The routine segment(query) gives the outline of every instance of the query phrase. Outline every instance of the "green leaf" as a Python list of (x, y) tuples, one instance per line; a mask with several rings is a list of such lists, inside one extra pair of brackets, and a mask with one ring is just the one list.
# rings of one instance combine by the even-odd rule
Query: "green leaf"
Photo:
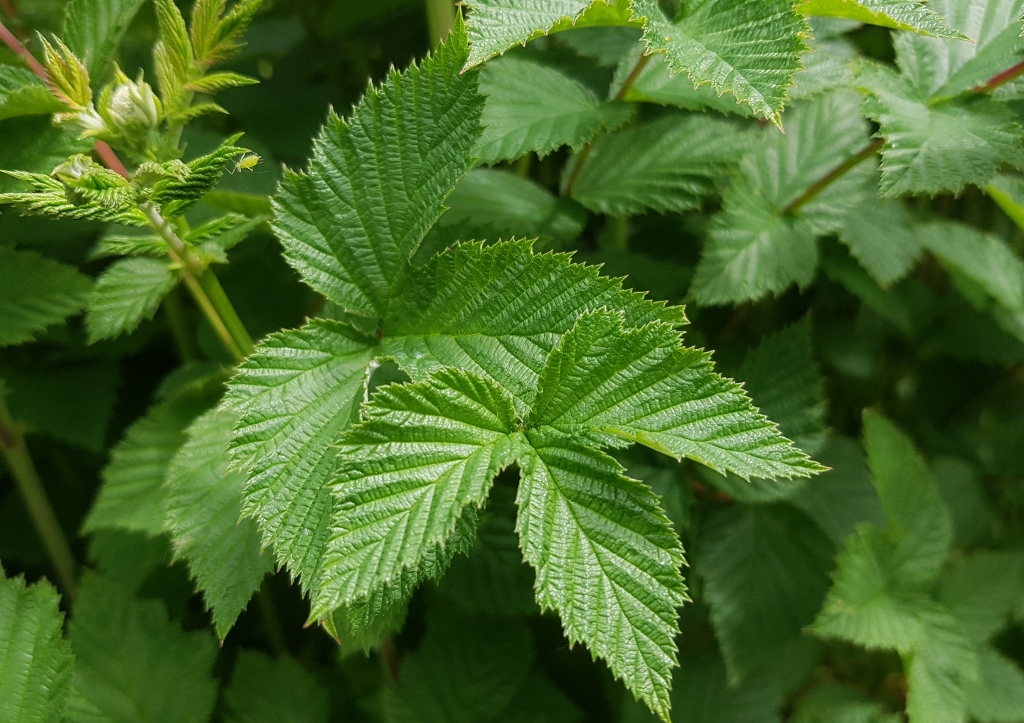
[(965, 719), (966, 687), (978, 677), (978, 660), (975, 648), (955, 619), (943, 610), (929, 607), (922, 611), (923, 638), (917, 649), (904, 659), (908, 689), (906, 708), (910, 723), (959, 723)]
[(781, 126), (781, 112), (795, 73), (800, 67), (800, 55), (807, 49), (803, 38), (810, 33), (806, 21), (794, 11), (792, 0), (765, 0), (753, 3), (740, 0), (692, 0), (683, 4), (674, 20), (670, 21), (662, 11), (656, 0), (633, 0), (633, 13), (644, 17), (644, 39), (649, 52), (666, 53), (671, 73), (686, 72), (695, 86), (710, 84), (719, 94), (730, 92), (739, 101), (749, 104), (756, 115)]
[(788, 114), (786, 135), (768, 128), (757, 149), (742, 160), (739, 173), (723, 196), (723, 212), (715, 217), (691, 290), (700, 303), (709, 305), (753, 300), (770, 293), (777, 294), (795, 283), (802, 288), (812, 281), (817, 265), (816, 235), (837, 231), (842, 219), (863, 195), (870, 168), (861, 166), (841, 177), (793, 213), (785, 212), (789, 204), (796, 202), (809, 187), (830, 172), (844, 158), (860, 150), (867, 141), (867, 127), (857, 110), (857, 97), (852, 91), (839, 90), (796, 104)]
[[(739, 102), (733, 94), (720, 94), (709, 84), (696, 86), (686, 73), (672, 73), (667, 57), (661, 54), (652, 55), (624, 96), (623, 100), (628, 101), (654, 103), (697, 111), (714, 110), (720, 113), (752, 117), (754, 113), (750, 105)], [(623, 58), (616, 71), (613, 88), (618, 89), (633, 72), (644, 50), (642, 46)]]
[(899, 723), (903, 719), (896, 714), (884, 713), (881, 705), (868, 699), (866, 695), (857, 688), (845, 683), (829, 682), (814, 688), (801, 698), (791, 720), (795, 723)]
[(656, 319), (676, 326), (686, 321), (681, 308), (648, 301), (640, 294), (624, 290), (619, 280), (600, 276), (596, 267), (571, 263), (567, 254), (533, 254), (530, 242), (512, 241), (490, 245), (460, 244), (432, 258), (426, 265), (409, 268), (391, 303), (382, 338), (380, 356), (393, 358), (413, 379), (422, 379), (441, 366), (461, 368), (495, 381), (515, 399), (517, 410), (525, 412), (535, 393), (536, 381), (560, 335), (570, 330), (580, 315), (604, 307), (623, 310), (626, 327), (640, 326)]
[(94, 260), (111, 257), (126, 256), (143, 256), (165, 258), (167, 254), (167, 244), (161, 237), (151, 234), (134, 233), (136, 234), (113, 233), (103, 235), (90, 253), (89, 259)]
[[(23, 117), (4, 120), (0, 120), (0, 136), (5, 140), (0, 146), (0, 169), (50, 173), (54, 168), (76, 152), (88, 152), (90, 143), (77, 140), (75, 136), (67, 133), (64, 129), (54, 126), (50, 118)], [(20, 183), (4, 174), (0, 174), (0, 191), (6, 192), (19, 187)]]
[(1024, 556), (1017, 552), (1001, 551), (979, 551), (964, 559), (957, 560), (943, 571), (936, 590), (936, 597), (960, 622), (969, 638), (976, 643), (981, 644), (989, 641), (1008, 624), (1010, 611), (1020, 594), (1024, 580)]
[(481, 121), (485, 128), (472, 153), (488, 164), (517, 158), (529, 152), (535, 152), (542, 157), (564, 145), (579, 149), (601, 131), (619, 127), (629, 120), (634, 110), (632, 105), (618, 102), (603, 103), (588, 87), (555, 69), (533, 61), (509, 57), (489, 63), (480, 72), (480, 92), (487, 96)]
[(935, 4), (925, 5), (917, 0), (804, 0), (797, 5), (797, 11), (805, 14), (839, 18), (897, 29), (914, 31), (941, 38), (966, 40), (967, 36), (948, 26), (943, 17), (930, 8)]
[(179, 394), (150, 408), (146, 415), (129, 427), (123, 439), (112, 448), (109, 462), (102, 472), (102, 483), (97, 497), (83, 527), (85, 533), (110, 528), (138, 531), (155, 536), (163, 532), (166, 492), (163, 485), (169, 464), (186, 439), (185, 430), (196, 417), (211, 406), (213, 400), (207, 391), (192, 391)]
[(229, 412), (212, 410), (194, 421), (187, 431), (188, 439), (175, 455), (168, 468), (164, 489), (166, 497), (165, 518), (177, 559), (185, 559), (212, 615), (218, 637), (223, 640), (267, 572), (273, 569), (273, 556), (261, 554), (261, 537), (255, 522), (250, 518), (241, 519), (241, 498), (246, 476), (237, 472), (224, 473), (229, 460), (227, 448), (236, 420)]
[[(434, 229), (441, 237), (453, 235), (462, 240), (471, 240), (476, 230), (491, 238), (531, 237), (568, 241), (577, 238), (585, 226), (586, 213), (571, 201), (559, 198), (538, 184), (507, 171), (477, 168), (472, 170), (461, 179), (447, 200), (450, 208), (439, 219)], [(430, 236), (422, 249), (429, 250)]]
[(9, 65), (0, 65), (0, 119), (34, 115), (48, 115), (66, 110), (65, 106), (53, 93), (47, 85), (29, 70)]
[(154, 571), (170, 563), (171, 551), (167, 536), (152, 537), (143, 533), (112, 529), (105, 529), (92, 534), (89, 541), (88, 559), (98, 571), (115, 580), (124, 587), (136, 592)]
[(522, 621), (498, 620), (480, 617), (458, 618), (454, 616), (435, 613), (429, 621), (427, 633), (420, 647), (402, 660), (402, 675), (399, 683), (385, 692), (383, 707), (385, 720), (391, 723), (443, 723), (454, 720), (472, 723), (494, 720), (508, 720), (507, 711), (516, 693), (527, 683), (533, 655), (530, 632)]
[(887, 199), (866, 198), (864, 202), (848, 213), (840, 231), (840, 238), (849, 248), (851, 253), (884, 289), (902, 278), (915, 265), (921, 254), (922, 247), (909, 214), (901, 202)]
[(1020, 719), (1020, 713), (1024, 708), (1024, 674), (1018, 664), (1001, 653), (988, 646), (982, 646), (978, 652), (978, 680), (967, 685), (966, 710), (971, 720), (975, 720), (981, 723), (1001, 723)]
[(475, 66), (517, 44), (524, 44), (529, 40), (548, 33), (555, 25), (564, 19), (577, 20), (591, 4), (598, 4), (593, 0), (467, 0), (466, 6), (470, 11), (467, 28), (470, 49), (466, 62), (467, 67)]
[(253, 517), (260, 525), (265, 545), (273, 546), (277, 559), (288, 566), (293, 575), (300, 576), (306, 590), (312, 586), (326, 539), (331, 510), (330, 496), (324, 485), (334, 472), (336, 451), (332, 448), (362, 399), (373, 352), (364, 339), (345, 324), (316, 319), (299, 330), (281, 332), (267, 337), (239, 368), (221, 407), (237, 412), (240, 421), (229, 446), (233, 467), (248, 472), (242, 504), (243, 513)]
[(239, 654), (230, 683), (224, 691), (224, 702), (227, 710), (225, 720), (229, 723), (328, 723), (329, 701), (327, 692), (311, 673), (307, 672), (295, 659), (285, 656), (274, 659), (261, 652), (244, 650)]
[(524, 556), (537, 571), (537, 597), (543, 609), (557, 610), (570, 643), (585, 642), (593, 654), (606, 660), (614, 675), (667, 722), (672, 670), (676, 662), (677, 609), (687, 599), (679, 569), (684, 561), (679, 541), (651, 489), (624, 476), (621, 468), (613, 459), (557, 432), (536, 430), (527, 433), (530, 446), (519, 460), (522, 474), (517, 502), (520, 509), (518, 527)]
[(183, 632), (178, 624), (169, 621), (163, 603), (153, 600), (137, 600), (111, 580), (90, 571), (83, 578), (70, 627), (70, 636), (76, 660), (71, 697), (68, 704), (68, 719), (78, 721), (117, 721), (136, 723), (158, 720), (168, 723), (206, 723), (212, 713), (217, 690), (212, 674), (218, 646), (206, 631)]
[(179, 178), (175, 176), (156, 182), (153, 187), (149, 198), (161, 207), (160, 211), (165, 218), (173, 218), (182, 215), (206, 194), (214, 189), (222, 177), (226, 166), (231, 160), (247, 153), (248, 149), (234, 144), (240, 138), (240, 134), (228, 138), (213, 152), (190, 161)]
[(423, 383), (386, 387), (378, 391), (360, 423), (347, 432), (341, 441), (337, 476), (331, 485), (336, 507), (313, 608), (315, 616), (369, 595), (375, 589), (390, 582), (404, 569), (416, 566), (427, 553), (450, 538), (466, 506), (482, 507), (495, 475), (514, 461), (517, 450), (515, 410), (501, 390), (492, 383), (461, 372), (443, 371)]
[(764, 339), (746, 357), (735, 375), (737, 380), (745, 383), (747, 391), (760, 412), (778, 424), (782, 433), (808, 454), (815, 454), (825, 441), (825, 383), (815, 359), (812, 344), (810, 316)]
[(551, 426), (567, 436), (602, 434), (607, 443), (615, 443), (616, 438), (640, 443), (677, 458), (688, 457), (721, 472), (728, 470), (746, 477), (804, 477), (821, 469), (780, 435), (776, 426), (755, 411), (739, 385), (714, 373), (709, 356), (703, 351), (682, 347), (677, 333), (667, 324), (651, 323), (640, 328), (623, 330), (619, 316), (605, 312), (583, 316), (551, 354), (541, 375), (528, 424), (537, 427)]
[(839, 88), (852, 87), (854, 77), (850, 62), (859, 56), (856, 46), (844, 38), (831, 38), (823, 37), (819, 39), (809, 40), (810, 49), (800, 57), (804, 67), (794, 75), (794, 86), (789, 92), (789, 99), (793, 101), (804, 99)]
[(89, 297), (86, 325), (90, 343), (119, 336), (134, 331), (142, 321), (153, 318), (163, 299), (178, 283), (178, 276), (170, 269), (167, 260), (145, 258), (130, 258), (117, 261), (109, 267), (97, 281)]
[[(715, 182), (734, 168), (737, 160), (753, 146), (754, 136), (741, 130), (739, 126), (713, 116), (688, 115), (667, 115), (651, 123), (631, 126), (618, 132), (602, 136), (594, 142), (589, 153), (579, 158), (580, 167), (570, 189), (572, 196), (584, 206), (596, 212), (621, 216), (638, 214), (650, 209), (663, 213), (678, 212), (698, 207), (702, 198), (716, 193)], [(575, 169), (570, 163), (566, 169)]]
[(0, 348), (32, 340), (35, 334), (77, 312), (85, 306), (91, 284), (88, 278), (79, 273), (74, 267), (52, 260), (30, 251), (21, 251), (0, 245)]
[(96, 83), (104, 80), (104, 75), (136, 13), (143, 4), (143, 0), (70, 0), (66, 7), (64, 29), (61, 37), (68, 46), (85, 64)]
[[(149, 221), (133, 202), (127, 189), (110, 189), (110, 193), (98, 193), (96, 198), (91, 198), (88, 189), (77, 189), (47, 175), (20, 171), (2, 171), (8, 176), (33, 187), (31, 191), (0, 193), (0, 205), (10, 205), (29, 215), (38, 215), (61, 219), (117, 223), (130, 226), (145, 226)], [(75, 192), (86, 191), (86, 197)]]
[(4, 720), (13, 723), (57, 723), (62, 720), (71, 681), (73, 658), (70, 647), (62, 635), (64, 614), (59, 610), (59, 597), (55, 589), (45, 580), (27, 587), (24, 577), (8, 578), (0, 566), (0, 698), (3, 702)]
[(704, 598), (711, 608), (711, 618), (726, 661), (730, 679), (738, 682), (759, 667), (776, 661), (792, 641), (800, 637), (803, 628), (812, 623), (829, 587), (829, 573), (833, 564), (834, 549), (826, 535), (802, 513), (786, 505), (736, 505), (715, 513), (706, 520), (702, 535), (698, 571), (705, 581)]
[(874, 484), (887, 519), (889, 533), (896, 546), (892, 560), (902, 585), (926, 585), (932, 582), (944, 563), (952, 543), (952, 520), (927, 467), (910, 439), (879, 413), (867, 409), (864, 415), (865, 446)]
[(459, 73), (467, 57), (466, 36), (460, 24), (433, 56), (401, 74), (392, 73), (381, 88), (371, 88), (347, 121), (332, 114), (317, 140), (308, 174), (287, 173), (275, 201), (275, 228), (283, 244), (286, 258), (311, 286), (347, 310), (375, 318), (384, 315), (397, 277), (443, 208), (442, 203), (469, 166), (469, 154), (478, 137), (483, 99), (477, 95), (478, 72)]

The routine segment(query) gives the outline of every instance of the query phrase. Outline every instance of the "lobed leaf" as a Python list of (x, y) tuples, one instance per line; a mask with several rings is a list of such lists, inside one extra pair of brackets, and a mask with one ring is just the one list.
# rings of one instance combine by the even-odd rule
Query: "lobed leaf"
[(89, 296), (86, 324), (90, 343), (132, 332), (141, 322), (154, 316), (163, 299), (178, 284), (178, 276), (169, 268), (167, 260), (147, 258), (131, 258), (116, 261), (101, 275)]

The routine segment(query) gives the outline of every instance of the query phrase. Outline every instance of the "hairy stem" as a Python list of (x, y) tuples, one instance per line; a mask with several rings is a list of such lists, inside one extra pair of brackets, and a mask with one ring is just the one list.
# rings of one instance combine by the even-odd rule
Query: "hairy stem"
[(24, 436), (14, 419), (2, 395), (0, 395), (0, 449), (6, 459), (34, 525), (54, 566), (58, 585), (72, 603), (77, 593), (76, 563), (68, 542), (57, 519), (27, 448)]
[(783, 209), (782, 214), (793, 214), (809, 202), (815, 198), (829, 186), (859, 164), (879, 151), (884, 143), (884, 139), (879, 138), (873, 140), (854, 155), (846, 159), (809, 187), (800, 195)]
[(425, 0), (428, 26), (429, 40), (431, 49), (436, 48), (438, 44), (444, 41), (454, 25), (456, 9), (453, 0)]
[[(229, 301), (211, 269), (205, 269), (188, 247), (178, 236), (167, 220), (151, 204), (141, 207), (152, 229), (167, 243), (169, 257), (180, 266), (186, 286), (219, 338), (238, 364), (252, 351), (253, 343)], [(209, 295), (212, 290), (215, 299)]]

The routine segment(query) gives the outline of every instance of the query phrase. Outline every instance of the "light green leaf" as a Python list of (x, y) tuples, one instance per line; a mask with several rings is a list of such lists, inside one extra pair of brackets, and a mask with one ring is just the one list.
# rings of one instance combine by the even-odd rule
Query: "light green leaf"
[(84, 723), (100, 723), (113, 720), (123, 723), (146, 723), (157, 720), (167, 723), (207, 723), (213, 710), (217, 689), (212, 673), (218, 647), (207, 631), (184, 632), (177, 623), (169, 621), (163, 603), (155, 600), (138, 600), (111, 580), (90, 571), (83, 578), (70, 627), (70, 636), (76, 660), (71, 697), (68, 703), (68, 720)]
[(274, 659), (260, 652), (243, 649), (239, 655), (229, 684), (224, 691), (227, 723), (328, 723), (329, 701), (327, 690), (294, 659), (286, 656)]
[(966, 40), (967, 36), (948, 26), (943, 17), (933, 10), (934, 3), (926, 5), (916, 0), (804, 0), (797, 5), (797, 11), (804, 14), (849, 19), (854, 21), (898, 29), (915, 31), (941, 38), (948, 38)]
[(738, 381), (744, 382), (748, 393), (760, 412), (779, 425), (781, 432), (807, 454), (814, 455), (825, 441), (825, 394), (824, 381), (815, 359), (812, 344), (810, 316), (806, 316), (803, 320), (765, 338), (747, 355), (735, 376)]
[(789, 100), (794, 101), (811, 97), (817, 94), (831, 91), (837, 88), (851, 87), (854, 77), (850, 64), (858, 55), (857, 47), (844, 38), (822, 38), (809, 41), (810, 49), (801, 56), (801, 61), (804, 67), (794, 75), (794, 84), (789, 93)]
[(884, 289), (902, 278), (916, 263), (923, 251), (909, 214), (901, 202), (893, 200), (868, 198), (846, 215), (839, 237), (849, 248), (851, 253)]
[(777, 426), (756, 412), (739, 385), (714, 373), (709, 356), (703, 351), (682, 347), (677, 333), (668, 325), (653, 322), (640, 328), (623, 330), (619, 316), (605, 312), (582, 317), (551, 354), (542, 374), (528, 424), (537, 427), (551, 426), (567, 436), (602, 435), (607, 445), (618, 438), (642, 444), (678, 458), (688, 457), (721, 472), (732, 471), (744, 477), (804, 477), (821, 469), (779, 434)]
[(223, 640), (274, 562), (271, 554), (261, 554), (261, 537), (255, 522), (250, 518), (241, 519), (241, 498), (246, 476), (237, 472), (224, 472), (229, 460), (227, 448), (236, 420), (229, 412), (213, 410), (196, 419), (187, 431), (188, 438), (169, 465), (164, 486), (166, 527), (171, 536), (176, 558), (186, 560), (212, 615), (218, 637)]
[(136, 234), (112, 233), (103, 235), (90, 253), (90, 260), (122, 256), (144, 256), (165, 258), (167, 253), (167, 244), (161, 237), (151, 234), (136, 233)]
[(491, 383), (462, 372), (442, 371), (428, 381), (382, 388), (376, 393), (362, 420), (343, 436), (339, 451), (337, 476), (331, 484), (336, 509), (323, 562), (319, 587), (313, 602), (313, 615), (320, 616), (337, 606), (362, 599), (409, 568), (452, 535), (466, 506), (482, 507), (495, 475), (514, 461), (517, 450), (515, 410), (500, 388)]
[(627, 328), (658, 320), (674, 325), (686, 322), (681, 308), (648, 301), (642, 295), (622, 289), (621, 281), (600, 276), (595, 267), (571, 263), (568, 254), (532, 254), (530, 242), (511, 241), (489, 245), (459, 244), (418, 267), (410, 267), (391, 304), (381, 343), (381, 356), (395, 358), (403, 370), (415, 379), (422, 379), (442, 365), (464, 369), (494, 381), (515, 398), (517, 410), (525, 413), (533, 397), (538, 376), (560, 336), (570, 330), (580, 315), (604, 307), (623, 310)]
[[(654, 54), (650, 58), (624, 96), (624, 101), (646, 102), (678, 107), (686, 110), (703, 111), (710, 109), (726, 114), (734, 114), (742, 116), (753, 116), (754, 112), (750, 106), (737, 100), (733, 94), (720, 94), (709, 84), (695, 86), (686, 73), (672, 74), (667, 57), (661, 54)], [(618, 66), (612, 88), (618, 89), (634, 70), (643, 50), (642, 45), (625, 57)]]
[[(667, 115), (651, 123), (633, 126), (597, 139), (586, 156), (579, 159), (582, 164), (569, 190), (574, 198), (586, 207), (596, 212), (620, 216), (638, 214), (650, 209), (663, 213), (682, 211), (697, 207), (702, 198), (716, 193), (716, 181), (735, 167), (736, 161), (752, 148), (755, 136), (745, 132), (737, 125), (713, 116), (689, 115)], [(575, 169), (571, 162), (566, 169)]]
[(510, 57), (488, 63), (480, 72), (480, 92), (487, 96), (481, 120), (484, 130), (473, 151), (485, 164), (514, 159), (532, 151), (543, 157), (565, 144), (577, 150), (600, 132), (623, 125), (632, 116), (633, 105), (614, 101), (604, 103), (587, 87), (556, 69), (536, 62)]
[(672, 669), (676, 663), (677, 608), (687, 599), (679, 569), (683, 561), (682, 548), (654, 493), (643, 484), (625, 477), (620, 466), (611, 458), (561, 434), (538, 430), (527, 433), (530, 446), (519, 460), (522, 474), (517, 501), (520, 509), (518, 528), (524, 556), (537, 571), (537, 596), (542, 608), (557, 610), (570, 643), (585, 642), (593, 654), (606, 660), (616, 677), (621, 677), (631, 691), (667, 722)]
[(817, 264), (816, 235), (837, 231), (842, 219), (864, 194), (871, 169), (862, 165), (847, 173), (793, 213), (785, 212), (788, 205), (797, 201), (809, 187), (832, 170), (843, 159), (861, 149), (867, 142), (867, 126), (858, 113), (856, 93), (840, 90), (797, 103), (787, 115), (787, 134), (766, 128), (757, 149), (742, 160), (738, 175), (723, 196), (723, 212), (716, 216), (690, 291), (700, 303), (710, 305), (757, 299), (769, 293), (777, 294), (795, 283), (803, 288), (813, 279)]
[(103, 80), (106, 71), (123, 37), (136, 13), (143, 4), (143, 0), (70, 0), (65, 11), (65, 26), (61, 37), (68, 46), (85, 64), (96, 84)]
[(401, 74), (392, 73), (381, 88), (371, 88), (347, 121), (332, 114), (316, 142), (308, 174), (287, 173), (275, 201), (275, 228), (283, 244), (285, 256), (311, 286), (347, 310), (376, 319), (384, 315), (397, 277), (443, 208), (442, 203), (468, 168), (470, 151), (478, 137), (483, 98), (477, 95), (478, 72), (458, 73), (467, 58), (466, 37), (460, 23), (434, 55)]
[(154, 536), (163, 532), (166, 492), (163, 486), (169, 463), (186, 439), (185, 430), (196, 417), (211, 406), (214, 399), (206, 391), (191, 391), (179, 394), (150, 408), (146, 415), (129, 427), (123, 439), (112, 448), (109, 462), (102, 472), (102, 485), (82, 529), (87, 533), (110, 528), (143, 532)]
[(248, 473), (241, 509), (259, 523), (265, 545), (273, 546), (277, 559), (287, 565), (307, 590), (312, 586), (326, 539), (331, 510), (330, 496), (324, 485), (334, 472), (336, 452), (332, 447), (362, 399), (373, 352), (364, 339), (345, 324), (317, 319), (299, 330), (281, 332), (267, 337), (240, 367), (221, 406), (237, 413), (240, 420), (229, 447), (233, 466)]
[(1021, 711), (1024, 711), (1024, 674), (1018, 664), (990, 646), (982, 646), (978, 652), (978, 680), (967, 684), (966, 710), (971, 719), (983, 723), (1009, 723), (1021, 720)]
[(958, 620), (971, 640), (979, 644), (987, 642), (1008, 624), (1010, 610), (1021, 594), (1024, 569), (1024, 557), (1021, 553), (1006, 551), (979, 551), (966, 558), (955, 561), (943, 571), (936, 590), (936, 597)]
[(583, 230), (587, 214), (572, 201), (559, 198), (538, 184), (507, 171), (477, 168), (472, 170), (460, 180), (447, 200), (450, 208), (440, 218), (435, 228), (441, 236), (456, 235), (461, 241), (481, 237), (470, 235), (478, 230), (489, 238), (527, 238), (538, 237), (563, 241), (575, 239)]
[(100, 191), (90, 198), (89, 189), (66, 186), (58, 179), (45, 174), (20, 171), (2, 171), (8, 176), (32, 187), (31, 191), (0, 193), (0, 205), (9, 205), (29, 215), (38, 215), (61, 219), (117, 223), (129, 226), (145, 226), (149, 222), (131, 198), (126, 180), (123, 188)]
[(4, 721), (8, 723), (57, 723), (62, 720), (71, 680), (73, 661), (70, 647), (62, 635), (64, 614), (59, 610), (59, 597), (55, 589), (44, 580), (28, 587), (23, 576), (8, 579), (0, 566), (0, 698)]
[(0, 65), (0, 120), (14, 117), (36, 115), (48, 115), (66, 110), (65, 106), (35, 74), (26, 69), (8, 65)]
[(146, 258), (131, 258), (118, 261), (111, 265), (98, 280), (89, 297), (86, 325), (90, 343), (134, 331), (143, 320), (152, 318), (164, 297), (174, 288), (178, 281), (177, 275), (170, 269), (166, 260)]
[(656, 0), (633, 0), (634, 15), (644, 16), (644, 39), (650, 52), (666, 53), (671, 73), (686, 71), (694, 85), (710, 84), (719, 94), (729, 91), (739, 101), (749, 104), (756, 115), (781, 126), (781, 112), (795, 73), (800, 67), (800, 56), (807, 48), (803, 39), (810, 33), (806, 21), (795, 13), (792, 0), (762, 0), (758, 2), (746, 2), (742, 0), (691, 0), (682, 5), (674, 21), (667, 19)]
[(910, 439), (882, 415), (868, 409), (864, 415), (865, 446), (874, 484), (887, 519), (889, 535), (896, 545), (891, 560), (902, 586), (930, 585), (946, 560), (952, 542), (952, 520), (927, 467)]
[(955, 618), (940, 608), (928, 607), (922, 610), (923, 639), (913, 653), (904, 656), (908, 689), (906, 708), (910, 723), (961, 723), (965, 718), (966, 691), (969, 684), (978, 679), (978, 658), (975, 648)]
[(228, 164), (234, 159), (248, 152), (247, 148), (235, 145), (242, 134), (238, 134), (228, 138), (212, 152), (188, 162), (180, 176), (173, 175), (157, 182), (153, 186), (150, 198), (152, 202), (160, 206), (161, 214), (166, 218), (173, 218), (182, 215), (205, 195), (216, 187), (222, 177)]
[(726, 661), (730, 679), (738, 682), (761, 666), (777, 660), (792, 641), (800, 637), (803, 628), (812, 623), (829, 587), (829, 573), (833, 564), (834, 550), (828, 537), (804, 514), (786, 505), (736, 505), (718, 512), (706, 520), (702, 535), (698, 571), (705, 582), (704, 597), (711, 609), (711, 618)]
[(470, 11), (467, 23), (467, 28), (470, 50), (466, 63), (467, 67), (475, 66), (517, 44), (524, 44), (529, 40), (547, 33), (560, 21), (567, 19), (575, 22), (590, 5), (598, 3), (605, 4), (603, 0), (532, 0), (467, 0), (466, 6)]
[(31, 341), (35, 334), (77, 312), (85, 306), (91, 284), (89, 279), (70, 266), (47, 258), (30, 251), (20, 251), (0, 245), (0, 347)]

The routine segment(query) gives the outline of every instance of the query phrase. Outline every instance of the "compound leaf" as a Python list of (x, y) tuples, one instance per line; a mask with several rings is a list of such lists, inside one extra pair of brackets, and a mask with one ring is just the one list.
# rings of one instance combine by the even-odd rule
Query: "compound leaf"
[(89, 279), (70, 266), (47, 258), (30, 251), (21, 251), (0, 245), (0, 347), (30, 341), (35, 334), (77, 312), (85, 306), (91, 286)]
[(13, 723), (56, 723), (62, 720), (71, 681), (73, 658), (70, 647), (62, 637), (63, 614), (59, 609), (59, 597), (55, 589), (44, 580), (28, 587), (23, 576), (8, 579), (0, 566), (0, 698), (3, 702), (4, 720)]

